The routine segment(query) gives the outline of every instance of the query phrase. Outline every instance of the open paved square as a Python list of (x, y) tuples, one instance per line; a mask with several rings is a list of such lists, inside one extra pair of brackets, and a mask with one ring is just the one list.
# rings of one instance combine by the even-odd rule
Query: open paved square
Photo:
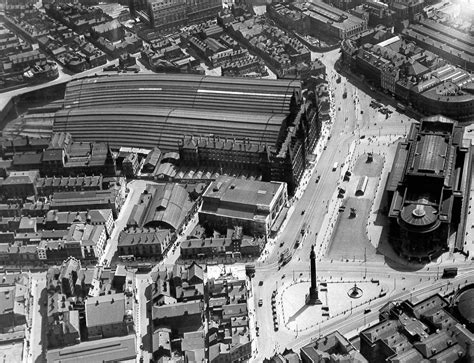
[[(382, 290), (387, 291), (388, 287), (384, 286), (383, 284), (373, 283), (369, 281), (341, 281), (327, 282), (326, 285), (318, 283), (319, 298), (323, 304), (310, 306), (305, 304), (305, 299), (310, 287), (310, 282), (301, 280), (283, 286), (279, 291), (276, 298), (276, 311), (279, 316), (280, 328), (300, 333), (313, 328), (318, 324), (330, 318), (346, 314), (350, 315), (353, 309), (376, 299)], [(357, 298), (352, 298), (348, 295), (356, 283), (362, 295)]]

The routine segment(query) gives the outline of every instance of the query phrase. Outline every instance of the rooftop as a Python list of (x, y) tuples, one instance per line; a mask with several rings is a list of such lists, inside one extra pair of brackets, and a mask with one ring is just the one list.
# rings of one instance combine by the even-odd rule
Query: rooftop
[(125, 296), (122, 292), (118, 294), (111, 294), (94, 297), (90, 297), (86, 300), (85, 305), (86, 323), (87, 327), (91, 327), (119, 323), (124, 321), (124, 317), (126, 313), (125, 306)]
[(216, 181), (212, 182), (202, 197), (212, 199), (217, 199), (225, 203), (239, 204), (243, 205), (264, 206), (269, 207), (275, 196), (285, 183), (279, 182), (265, 182), (246, 180), (225, 176), (220, 176)]
[(136, 359), (136, 349), (135, 334), (125, 336), (103, 339), (85, 342), (75, 345), (58, 349), (48, 350), (47, 354), (48, 362), (59, 363), (85, 363), (111, 361), (121, 361), (129, 359)]

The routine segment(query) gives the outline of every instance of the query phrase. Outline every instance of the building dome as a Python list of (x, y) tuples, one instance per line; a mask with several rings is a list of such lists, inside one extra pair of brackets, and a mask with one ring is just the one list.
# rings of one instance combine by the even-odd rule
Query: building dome
[(416, 230), (420, 232), (433, 230), (438, 227), (440, 223), (438, 219), (437, 210), (431, 206), (419, 204), (409, 204), (404, 207), (401, 212), (400, 217), (405, 227), (411, 229)]
[(459, 312), (464, 319), (472, 325), (474, 322), (474, 286), (473, 288), (468, 289), (460, 294), (457, 300), (457, 307)]

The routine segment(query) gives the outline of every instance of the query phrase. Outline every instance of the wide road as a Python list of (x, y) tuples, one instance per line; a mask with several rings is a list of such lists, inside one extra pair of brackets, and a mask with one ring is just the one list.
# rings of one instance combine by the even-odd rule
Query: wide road
[[(474, 282), (474, 271), (470, 271), (455, 278), (450, 280), (439, 280), (435, 282), (428, 281), (411, 289), (397, 293), (375, 301), (371, 306), (371, 312), (364, 315), (364, 307), (360, 307), (353, 310), (350, 316), (343, 316), (339, 318), (329, 320), (325, 323), (321, 324), (321, 335), (325, 335), (337, 330), (343, 334), (355, 331), (368, 322), (376, 321), (378, 317), (380, 308), (389, 301), (413, 299), (413, 300), (422, 299), (435, 292), (439, 292), (443, 288), (450, 292), (457, 289), (458, 286), (463, 286)], [(309, 334), (304, 334), (295, 339), (289, 344), (288, 348), (299, 349), (318, 336), (313, 333)]]
[[(386, 297), (377, 299), (371, 304), (371, 308), (374, 312), (377, 306), (397, 297), (401, 293), (424, 285), (427, 291), (438, 292), (437, 287), (440, 281), (446, 284), (446, 280), (440, 280), (444, 265), (426, 266), (418, 270), (403, 269), (401, 266), (396, 270), (382, 262), (373, 261), (363, 262), (322, 260), (317, 262), (317, 271), (318, 281), (323, 281), (356, 280), (365, 280), (377, 279), (385, 286), (389, 287), (389, 291)], [(270, 307), (272, 292), (282, 286), (300, 278), (307, 280), (309, 276), (309, 263), (307, 259), (293, 260), (277, 273), (276, 264), (259, 267), (253, 280), (254, 296), (255, 303), (261, 298), (265, 303), (262, 308), (257, 307), (255, 311), (261, 335), (257, 338), (259, 354), (253, 361), (259, 362), (273, 354), (275, 346), (278, 342), (281, 348), (288, 346), (292, 346), (296, 335), (282, 328), (284, 322), (280, 321), (280, 330), (276, 333), (273, 328), (273, 322), (272, 311)], [(320, 326), (326, 326), (326, 333), (331, 332), (331, 328), (337, 323), (337, 328), (345, 332), (355, 331), (354, 323), (343, 329), (345, 320), (334, 318)], [(472, 276), (473, 264), (456, 263), (459, 269), (460, 281), (467, 276)], [(309, 339), (317, 337), (320, 331), (315, 329), (306, 332), (299, 336)], [(363, 308), (354, 311), (352, 315), (363, 310)], [(369, 316), (366, 316), (366, 323), (370, 322)]]
[(137, 303), (134, 304), (135, 308), (135, 323), (137, 339), (137, 358), (139, 361), (142, 356), (144, 362), (149, 362), (152, 357), (151, 336), (152, 332), (149, 326), (149, 320), (147, 317), (147, 299), (145, 293), (146, 287), (150, 285), (151, 279), (149, 274), (136, 274), (136, 287), (137, 291), (136, 293)]
[[(329, 85), (333, 93), (335, 116), (330, 138), (327, 143), (326, 150), (322, 152), (315, 171), (311, 177), (302, 183), (307, 183), (306, 189), (299, 201), (295, 205), (294, 209), (285, 229), (278, 239), (277, 246), (267, 259), (268, 264), (277, 261), (280, 253), (286, 248), (292, 248), (296, 239), (299, 234), (304, 223), (308, 225), (308, 234), (303, 248), (298, 250), (295, 257), (308, 258), (311, 244), (315, 242), (316, 233), (319, 233), (327, 210), (327, 204), (336, 190), (337, 182), (341, 179), (340, 168), (335, 171), (331, 170), (336, 161), (340, 167), (347, 156), (351, 143), (362, 136), (371, 137), (377, 137), (390, 135), (397, 136), (404, 136), (409, 129), (410, 119), (405, 115), (399, 114), (390, 105), (389, 108), (394, 112), (388, 119), (377, 110), (370, 107), (371, 96), (352, 85), (345, 77), (341, 75), (341, 82), (337, 83), (337, 75), (333, 67), (340, 53), (336, 50), (325, 54), (321, 60), (327, 65)], [(345, 90), (347, 94), (347, 98), (342, 97)], [(316, 184), (317, 176), (320, 176), (320, 181)]]
[[(257, 264), (257, 270), (253, 283), (255, 304), (261, 298), (264, 302), (264, 306), (255, 310), (257, 322), (260, 328), (260, 335), (258, 339), (258, 356), (252, 361), (259, 362), (273, 354), (276, 344), (282, 350), (286, 346), (299, 348), (301, 344), (294, 345), (295, 336), (284, 329), (274, 333), (272, 315), (270, 304), (272, 292), (285, 282), (302, 277), (308, 278), (309, 264), (309, 256), (311, 245), (317, 242), (317, 234), (326, 233), (326, 226), (321, 230), (327, 212), (328, 204), (335, 192), (341, 176), (340, 166), (345, 161), (352, 143), (357, 141), (362, 137), (373, 137), (392, 136), (393, 140), (406, 134), (413, 120), (395, 111), (393, 106), (386, 106), (394, 112), (389, 118), (369, 106), (373, 99), (369, 92), (384, 103), (383, 97), (370, 91), (367, 87), (357, 88), (343, 76), (338, 84), (338, 75), (334, 70), (334, 65), (339, 56), (339, 49), (321, 55), (313, 54), (313, 59), (317, 57), (326, 65), (330, 89), (333, 93), (333, 103), (334, 117), (330, 137), (313, 174), (301, 183), (307, 187), (299, 200), (294, 204), (285, 229), (278, 236), (265, 262)], [(393, 265), (389, 266), (383, 262), (369, 261), (365, 264), (327, 260), (323, 258), (318, 264), (318, 278), (322, 280), (339, 279), (362, 279), (365, 274), (369, 278), (376, 278), (391, 286), (391, 296), (403, 296), (403, 290), (426, 285), (426, 289), (435, 292), (437, 287), (431, 283), (440, 275), (437, 267), (426, 268), (420, 271), (407, 271), (400, 266)], [(351, 331), (361, 321), (351, 322), (331, 319), (327, 321), (344, 331)], [(280, 269), (277, 262), (280, 254), (287, 247), (293, 255), (292, 260)], [(294, 250), (294, 243), (300, 235), (303, 224), (307, 225), (307, 233), (300, 248)], [(310, 337), (315, 337), (317, 332), (310, 330), (298, 338), (300, 342), (307, 342)], [(332, 171), (335, 161), (339, 166), (336, 171)], [(330, 324), (325, 332), (329, 332), (335, 326)], [(377, 301), (388, 301), (390, 295)], [(346, 91), (348, 97), (342, 97)], [(316, 246), (317, 251), (322, 246)], [(321, 180), (316, 182), (319, 175)]]
[(31, 287), (32, 301), (31, 305), (32, 311), (32, 327), (30, 337), (31, 337), (30, 344), (30, 353), (27, 362), (36, 363), (45, 362), (45, 357), (43, 353), (46, 352), (46, 326), (47, 322), (42, 319), (46, 317), (46, 308), (44, 304), (47, 298), (46, 291), (46, 272), (42, 273), (35, 273), (31, 274), (32, 280)]

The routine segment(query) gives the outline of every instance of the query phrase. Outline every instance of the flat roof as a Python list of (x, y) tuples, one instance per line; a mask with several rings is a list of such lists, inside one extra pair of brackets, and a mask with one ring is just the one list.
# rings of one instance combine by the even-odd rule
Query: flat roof
[(220, 176), (217, 180), (213, 181), (203, 195), (204, 198), (209, 198), (218, 199), (222, 202), (240, 204), (269, 206), (284, 182), (266, 182), (246, 180), (225, 176)]

